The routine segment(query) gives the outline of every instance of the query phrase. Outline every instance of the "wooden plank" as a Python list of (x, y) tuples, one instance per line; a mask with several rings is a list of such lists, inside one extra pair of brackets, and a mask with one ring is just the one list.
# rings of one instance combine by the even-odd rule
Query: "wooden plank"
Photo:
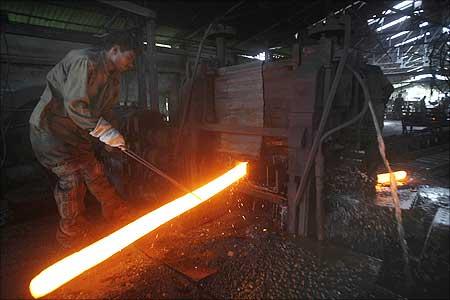
[[(218, 124), (214, 126), (222, 126), (221, 129), (225, 129), (229, 126), (233, 126), (238, 132), (248, 134), (243, 134), (221, 133), (219, 143), (219, 151), (231, 153), (247, 155), (258, 158), (261, 150), (262, 135), (255, 135), (247, 133), (256, 133), (259, 129), (254, 128), (263, 128), (264, 102), (262, 67), (262, 62), (258, 62), (250, 64), (227, 67), (219, 69), (215, 82), (215, 107)], [(240, 127), (253, 127), (249, 130), (239, 130)]]
[(233, 66), (219, 68), (217, 72), (219, 76), (229, 75), (234, 74), (240, 74), (242, 71), (247, 72), (251, 70), (261, 70), (262, 63), (263, 62), (260, 61), (251, 63), (246, 64), (242, 64)]

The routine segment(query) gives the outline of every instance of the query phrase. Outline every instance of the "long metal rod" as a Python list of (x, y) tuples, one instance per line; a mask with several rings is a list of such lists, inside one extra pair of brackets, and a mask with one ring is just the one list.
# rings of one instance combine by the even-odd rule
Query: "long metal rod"
[(143, 165), (155, 173), (166, 179), (181, 190), (185, 192), (189, 193), (193, 195), (197, 198), (199, 199), (201, 198), (196, 195), (188, 188), (171, 177), (149, 162), (142, 158), (138, 155), (132, 151), (128, 149), (124, 149), (123, 152), (127, 155)]

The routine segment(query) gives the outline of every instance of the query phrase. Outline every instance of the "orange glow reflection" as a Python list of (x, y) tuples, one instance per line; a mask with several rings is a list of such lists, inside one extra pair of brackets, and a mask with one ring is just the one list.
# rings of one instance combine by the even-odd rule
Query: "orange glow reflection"
[[(378, 174), (377, 177), (377, 183), (380, 184), (389, 184), (390, 182), (390, 174), (388, 173), (384, 173), (382, 174)], [(407, 175), (408, 174), (404, 171), (397, 171), (393, 173), (397, 182), (399, 181), (403, 181), (406, 179)]]
[(195, 207), (222, 191), (245, 176), (247, 172), (247, 162), (241, 162), (235, 167), (219, 177), (192, 192), (197, 196), (191, 194), (187, 194), (145, 215), (107, 236), (88, 246), (77, 252), (70, 255), (47, 268), (31, 280), (29, 287), (31, 294), (35, 299), (46, 295), (91, 268), (104, 261), (113, 255), (158, 227), (174, 218)]

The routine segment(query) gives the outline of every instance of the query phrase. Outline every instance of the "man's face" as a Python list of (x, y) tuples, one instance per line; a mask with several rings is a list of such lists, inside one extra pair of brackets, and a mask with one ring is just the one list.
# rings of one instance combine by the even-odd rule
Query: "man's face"
[(133, 50), (129, 50), (121, 51), (120, 47), (116, 46), (114, 46), (111, 50), (111, 60), (113, 63), (116, 69), (120, 72), (124, 72), (129, 70), (133, 68), (134, 67), (135, 53)]

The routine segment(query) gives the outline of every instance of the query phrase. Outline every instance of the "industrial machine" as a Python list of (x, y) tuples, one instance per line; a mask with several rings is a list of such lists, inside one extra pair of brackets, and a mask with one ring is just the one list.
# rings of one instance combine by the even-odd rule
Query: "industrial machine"
[[(340, 161), (358, 161), (363, 169), (372, 174), (377, 155), (375, 136), (371, 121), (365, 111), (366, 101), (361, 83), (367, 88), (381, 124), (385, 105), (393, 89), (378, 67), (367, 65), (357, 51), (351, 49), (351, 39), (350, 20), (345, 17), (329, 19), (325, 22), (309, 28), (307, 43), (294, 45), (292, 59), (273, 62), (259, 62), (220, 68), (211, 70), (203, 64), (192, 85), (192, 93), (188, 86), (183, 98), (190, 106), (183, 109), (189, 111), (186, 123), (179, 126), (187, 132), (183, 136), (183, 145), (188, 139), (190, 147), (184, 148), (190, 163), (188, 167), (191, 176), (197, 179), (196, 167), (202, 165), (202, 160), (209, 161), (216, 156), (250, 160), (250, 181), (247, 192), (274, 201), (282, 207), (287, 207), (286, 225), (289, 232), (303, 236), (316, 235), (319, 239), (323, 239), (324, 198), (323, 193), (325, 173)], [(299, 199), (298, 190), (303, 176), (305, 183)], [(355, 72), (362, 77), (362, 82), (358, 82)], [(317, 148), (316, 153), (309, 155), (313, 147)]]
[[(324, 219), (326, 200), (324, 193), (332, 169), (341, 164), (352, 164), (373, 177), (379, 154), (376, 148), (376, 139), (372, 121), (367, 109), (369, 98), (377, 113), (379, 123), (382, 124), (385, 105), (393, 89), (378, 67), (366, 64), (361, 54), (350, 46), (354, 43), (349, 18), (343, 16), (331, 18), (308, 29), (307, 37), (293, 46), (292, 58), (278, 61), (262, 61), (220, 68), (203, 63), (195, 67), (194, 78), (187, 78), (181, 90), (181, 106), (177, 128), (165, 129), (165, 151), (160, 151), (159, 159), (167, 158), (167, 166), (173, 175), (189, 186), (194, 187), (228, 163), (239, 160), (249, 161), (249, 179), (242, 191), (273, 202), (278, 208), (283, 222), (289, 232), (303, 236), (315, 236), (319, 239), (324, 239)], [(158, 149), (159, 145), (145, 146), (141, 149)], [(161, 125), (154, 128), (158, 132), (165, 126)]]

